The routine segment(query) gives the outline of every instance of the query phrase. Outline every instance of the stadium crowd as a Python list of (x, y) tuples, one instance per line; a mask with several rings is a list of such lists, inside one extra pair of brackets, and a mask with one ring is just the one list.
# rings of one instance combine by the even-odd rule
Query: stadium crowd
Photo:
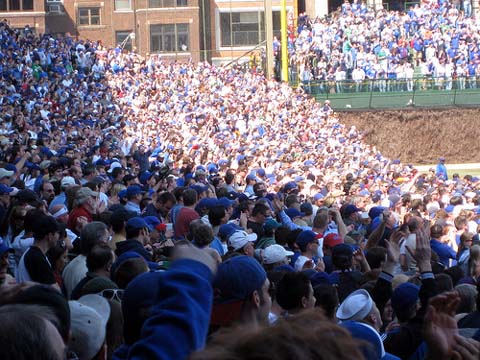
[(1, 107), (0, 225), (0, 359), (235, 359), (239, 358), (316, 359), (478, 359), (480, 352), (480, 245), (479, 234), (480, 179), (447, 173), (444, 158), (426, 174), (417, 173), (413, 167), (385, 157), (372, 146), (365, 144), (358, 129), (344, 127), (328, 102), (319, 105), (302, 91), (235, 68), (220, 68), (204, 63), (168, 63), (157, 57), (104, 49), (102, 44), (65, 37), (37, 36), (28, 28), (15, 30), (0, 22)]
[(355, 0), (351, 2), (345, 0), (340, 9), (324, 18), (310, 19), (305, 13), (299, 16), (297, 29), (290, 28), (288, 45), (290, 57), (289, 74), (291, 81), (297, 80), (303, 84), (306, 91), (317, 93), (338, 93), (352, 91), (406, 91), (431, 89), (450, 90), (454, 88), (461, 90), (478, 88), (480, 78), (480, 62), (478, 19), (473, 18), (470, 0), (462, 1), (422, 1), (404, 10), (391, 10), (383, 9), (376, 11), (366, 6), (365, 1)]

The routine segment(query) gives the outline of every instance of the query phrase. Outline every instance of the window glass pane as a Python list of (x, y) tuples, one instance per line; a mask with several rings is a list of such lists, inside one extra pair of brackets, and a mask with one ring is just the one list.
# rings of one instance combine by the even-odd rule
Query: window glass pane
[(263, 12), (238, 12), (234, 13), (222, 13), (220, 18), (222, 39), (221, 46), (246, 46), (257, 45), (264, 37), (263, 22)]
[(228, 13), (221, 13), (220, 16), (220, 22), (221, 42), (221, 46), (231, 46), (231, 33), (230, 14)]
[(177, 0), (177, 5), (178, 7), (183, 6), (188, 6), (188, 0)]
[(15, 10), (20, 10), (20, 0), (9, 0), (9, 9), (10, 11)]
[(149, 7), (152, 8), (156, 8), (161, 7), (162, 0), (149, 0)]
[(188, 51), (189, 45), (189, 24), (157, 24), (155, 25), (151, 25), (150, 30), (150, 50), (153, 52), (167, 52)]
[[(120, 31), (116, 32), (116, 45), (118, 46), (122, 44), (129, 35), (132, 32), (130, 31)], [(124, 49), (130, 51), (132, 50), (132, 39), (129, 38), (124, 44)]]
[(23, 10), (33, 10), (33, 0), (23, 0)]
[(129, 10), (131, 9), (130, 0), (115, 0), (115, 10)]
[(0, 0), (0, 10), (7, 10), (7, 0)]

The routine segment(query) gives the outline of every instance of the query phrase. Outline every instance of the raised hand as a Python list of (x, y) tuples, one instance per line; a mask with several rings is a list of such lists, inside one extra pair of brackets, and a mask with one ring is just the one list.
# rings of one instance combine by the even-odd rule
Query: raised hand
[(423, 333), (429, 349), (429, 359), (440, 359), (449, 358), (453, 355), (454, 348), (457, 343), (456, 337), (458, 333), (457, 323), (455, 319), (455, 312), (460, 300), (458, 293), (454, 292), (446, 292), (430, 299), (424, 321), (424, 326)]

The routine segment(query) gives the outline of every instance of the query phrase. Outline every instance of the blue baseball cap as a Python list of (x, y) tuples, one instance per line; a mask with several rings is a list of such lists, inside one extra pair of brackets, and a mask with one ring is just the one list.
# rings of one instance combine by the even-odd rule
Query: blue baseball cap
[(213, 303), (226, 303), (246, 300), (253, 291), (261, 289), (267, 277), (266, 272), (256, 259), (242, 255), (233, 257), (219, 265), (217, 273), (213, 282), (213, 287), (216, 291), (217, 295)]
[(0, 184), (0, 195), (7, 194), (9, 194), (15, 190), (11, 187), (9, 187), (3, 184)]
[(129, 197), (144, 193), (143, 189), (138, 185), (131, 185), (127, 188), (126, 192), (126, 196)]
[(155, 174), (149, 171), (144, 171), (139, 175), (139, 179), (141, 183), (145, 183)]
[(144, 218), (137, 216), (132, 218), (131, 218), (127, 221), (126, 226), (127, 228), (134, 229), (141, 229), (146, 228), (150, 229), (150, 227)]
[(200, 185), (201, 184), (197, 184), (190, 186), (190, 188), (196, 191), (199, 196), (202, 193), (207, 191), (208, 190), (208, 186)]
[(377, 331), (374, 328), (367, 324), (355, 321), (345, 321), (339, 325), (343, 327), (349, 331), (353, 338), (357, 339), (362, 340), (367, 343), (361, 345), (361, 350), (366, 360), (400, 360), (400, 358), (386, 352), (385, 351), (381, 338)]
[(245, 230), (241, 227), (233, 223), (228, 223), (220, 226), (219, 229), (218, 234), (220, 238), (225, 239), (226, 239), (236, 231), (241, 230)]
[(234, 205), (235, 205), (236, 202), (234, 200), (230, 200), (226, 197), (220, 197), (217, 202), (219, 206), (230, 207)]
[(218, 205), (218, 201), (216, 198), (206, 197), (208, 198), (203, 198), (197, 203), (196, 208), (201, 209), (210, 209)]
[(156, 216), (145, 216), (143, 219), (147, 224), (150, 231), (153, 231), (157, 226), (161, 224), (160, 219)]
[(324, 199), (324, 195), (322, 193), (318, 193), (313, 196), (314, 201), (318, 201), (322, 199)]
[(298, 209), (294, 208), (289, 208), (285, 210), (285, 212), (292, 220), (297, 217), (301, 217), (305, 216), (305, 213), (299, 211)]

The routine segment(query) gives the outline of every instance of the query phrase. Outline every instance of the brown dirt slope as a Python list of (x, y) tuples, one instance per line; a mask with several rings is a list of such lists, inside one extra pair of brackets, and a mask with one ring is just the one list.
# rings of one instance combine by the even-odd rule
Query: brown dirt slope
[(344, 112), (340, 114), (341, 121), (348, 126), (354, 125), (364, 133), (364, 141), (369, 144), (374, 145), (386, 156), (395, 159), (400, 159), (403, 163), (426, 164), (436, 163), (440, 156), (446, 157), (448, 163), (467, 163), (480, 162), (480, 109), (464, 109), (458, 108), (445, 110), (408, 110), (365, 112)]

